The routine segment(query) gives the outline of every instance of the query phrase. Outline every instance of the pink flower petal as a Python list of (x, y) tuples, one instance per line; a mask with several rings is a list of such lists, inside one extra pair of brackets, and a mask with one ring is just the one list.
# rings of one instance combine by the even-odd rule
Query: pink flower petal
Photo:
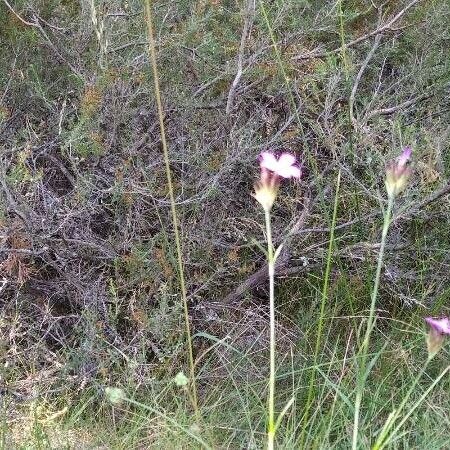
[(261, 168), (265, 168), (271, 171), (276, 172), (278, 167), (278, 162), (276, 158), (273, 153), (267, 152), (262, 152), (260, 156), (260, 166)]
[(289, 167), (295, 164), (296, 160), (294, 156), (292, 154), (288, 153), (282, 153), (278, 161), (279, 165), (285, 167)]
[(445, 317), (440, 319), (436, 319), (431, 317), (426, 317), (428, 318), (425, 318), (426, 323), (436, 331), (439, 333), (444, 334), (449, 334), (450, 336), (450, 322), (449, 318)]
[(299, 178), (301, 174), (300, 168), (295, 165), (296, 161), (295, 156), (289, 153), (284, 153), (277, 159), (273, 153), (269, 152), (262, 152), (260, 156), (260, 166), (262, 169), (266, 169), (281, 177), (286, 178)]
[(299, 167), (295, 166), (290, 166), (288, 167), (283, 167), (279, 169), (278, 174), (279, 175), (284, 178), (300, 178), (301, 174), (301, 171)]
[(300, 178), (302, 173), (301, 168), (296, 166), (292, 166), (290, 170), (291, 170), (291, 177), (296, 178)]

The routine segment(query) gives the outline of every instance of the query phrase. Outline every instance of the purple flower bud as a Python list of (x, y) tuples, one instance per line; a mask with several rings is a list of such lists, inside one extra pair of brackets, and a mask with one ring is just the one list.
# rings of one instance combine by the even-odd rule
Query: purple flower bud
[(412, 151), (411, 147), (405, 147), (402, 153), (398, 159), (397, 160), (398, 166), (401, 167), (405, 167), (412, 155)]
[(446, 335), (450, 335), (450, 320), (446, 317), (438, 319), (430, 317), (425, 318), (426, 323), (430, 326), (430, 330), (427, 336), (427, 346), (429, 354), (433, 355), (438, 352), (441, 348), (443, 344)]
[(430, 317), (426, 317), (428, 318), (425, 318), (426, 323), (432, 328), (441, 334), (446, 335), (450, 335), (450, 319), (446, 317), (438, 319), (437, 319)]
[(410, 147), (405, 147), (402, 153), (396, 160), (391, 162), (388, 166), (386, 170), (386, 180), (385, 182), (387, 191), (389, 196), (397, 196), (406, 186), (409, 177), (411, 173), (411, 169), (407, 165), (412, 155), (412, 151)]

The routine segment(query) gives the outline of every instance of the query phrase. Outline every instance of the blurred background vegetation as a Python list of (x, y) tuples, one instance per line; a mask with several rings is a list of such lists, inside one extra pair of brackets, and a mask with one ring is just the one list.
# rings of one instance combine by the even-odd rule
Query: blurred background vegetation
[[(282, 448), (296, 448), (324, 276), (337, 172), (342, 176), (327, 309), (327, 337), (321, 352), (322, 375), (317, 378), (315, 409), (305, 448), (349, 448), (352, 415), (341, 398), (351, 392), (354, 367), (350, 362), (358, 325), (367, 313), (381, 229), (385, 165), (407, 144), (414, 149), (414, 175), (397, 206), (384, 264), (375, 348), (384, 348), (373, 375), (370, 401), (365, 407), (367, 447), (425, 358), (421, 317), (448, 313), (450, 290), (449, 176), (450, 172), (450, 5), (446, 0), (384, 1), (357, 0), (317, 1), (178, 0), (152, 4), (165, 119), (180, 224), (200, 393), (208, 437), (214, 448), (261, 448), (264, 436), (264, 412), (268, 329), (268, 310), (264, 258), (256, 242), (264, 243), (262, 212), (250, 195), (258, 170), (255, 159), (262, 150), (290, 150), (301, 160), (304, 171), (301, 183), (283, 186), (273, 214), (275, 240), (293, 232), (277, 278), (281, 405), (295, 390), (297, 404), (288, 418)], [(118, 384), (134, 397), (169, 413), (187, 430), (193, 421), (188, 399), (170, 381), (185, 365), (184, 330), (172, 227), (142, 1), (135, 0), (1, 0), (0, 5), (0, 380), (3, 426), (0, 437), (3, 448), (197, 448), (188, 435), (157, 414), (142, 408), (111, 407), (102, 395), (104, 387)], [(447, 379), (411, 418), (411, 431), (400, 438), (395, 448), (447, 448), (450, 423)], [(435, 377), (448, 352), (430, 370)]]

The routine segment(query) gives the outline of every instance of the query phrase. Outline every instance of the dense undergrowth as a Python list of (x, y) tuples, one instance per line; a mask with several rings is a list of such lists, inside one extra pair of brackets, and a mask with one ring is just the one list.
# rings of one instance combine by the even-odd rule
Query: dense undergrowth
[[(0, 381), (2, 416), (1, 448), (261, 448), (265, 445), (268, 362), (268, 298), (264, 246), (264, 217), (250, 193), (258, 174), (257, 157), (263, 150), (290, 151), (303, 163), (302, 181), (286, 185), (272, 211), (274, 242), (290, 237), (277, 271), (277, 411), (294, 398), (277, 434), (278, 448), (351, 449), (359, 348), (367, 319), (383, 221), (385, 165), (406, 145), (413, 146), (413, 173), (407, 188), (397, 200), (387, 242), (377, 306), (378, 320), (370, 343), (369, 358), (374, 363), (363, 396), (358, 447), (371, 448), (392, 410), (398, 407), (427, 360), (423, 316), (448, 315), (450, 290), (449, 175), (450, 7), (447, 1), (250, 1), (212, 0), (153, 3), (157, 58), (176, 207), (179, 217), (201, 418), (195, 418), (187, 390), (173, 381), (178, 371), (188, 373), (183, 314), (159, 124), (149, 60), (144, 8), (142, 1), (0, 1)], [(430, 392), (426, 391), (448, 365), (448, 351), (445, 347), (424, 371), (400, 417), (417, 406), (390, 444), (391, 448), (447, 448), (450, 429), (450, 381), (447, 375)], [(104, 394), (105, 387), (121, 387), (131, 401), (112, 406)], [(320, 309), (325, 297), (324, 331), (317, 359), (315, 349)], [(331, 226), (336, 195), (336, 227)]]

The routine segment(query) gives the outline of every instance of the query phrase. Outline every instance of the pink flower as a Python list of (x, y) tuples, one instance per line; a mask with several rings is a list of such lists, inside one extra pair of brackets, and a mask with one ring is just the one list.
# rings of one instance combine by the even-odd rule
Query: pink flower
[(426, 317), (428, 318), (425, 318), (426, 323), (437, 332), (441, 334), (445, 334), (450, 335), (450, 322), (449, 318), (445, 317), (440, 319), (436, 319), (431, 317)]
[(258, 202), (262, 205), (265, 211), (270, 211), (276, 198), (280, 184), (280, 177), (285, 178), (300, 178), (301, 174), (301, 170), (296, 164), (296, 158), (292, 155), (288, 153), (283, 153), (278, 159), (272, 152), (262, 152), (260, 156), (260, 164), (261, 172), (259, 181), (255, 183), (255, 191), (254, 196)]
[(283, 178), (300, 178), (301, 174), (301, 170), (296, 164), (296, 158), (292, 154), (288, 153), (282, 153), (278, 159), (273, 153), (269, 152), (262, 152), (260, 158), (260, 165), (261, 169), (266, 169)]

